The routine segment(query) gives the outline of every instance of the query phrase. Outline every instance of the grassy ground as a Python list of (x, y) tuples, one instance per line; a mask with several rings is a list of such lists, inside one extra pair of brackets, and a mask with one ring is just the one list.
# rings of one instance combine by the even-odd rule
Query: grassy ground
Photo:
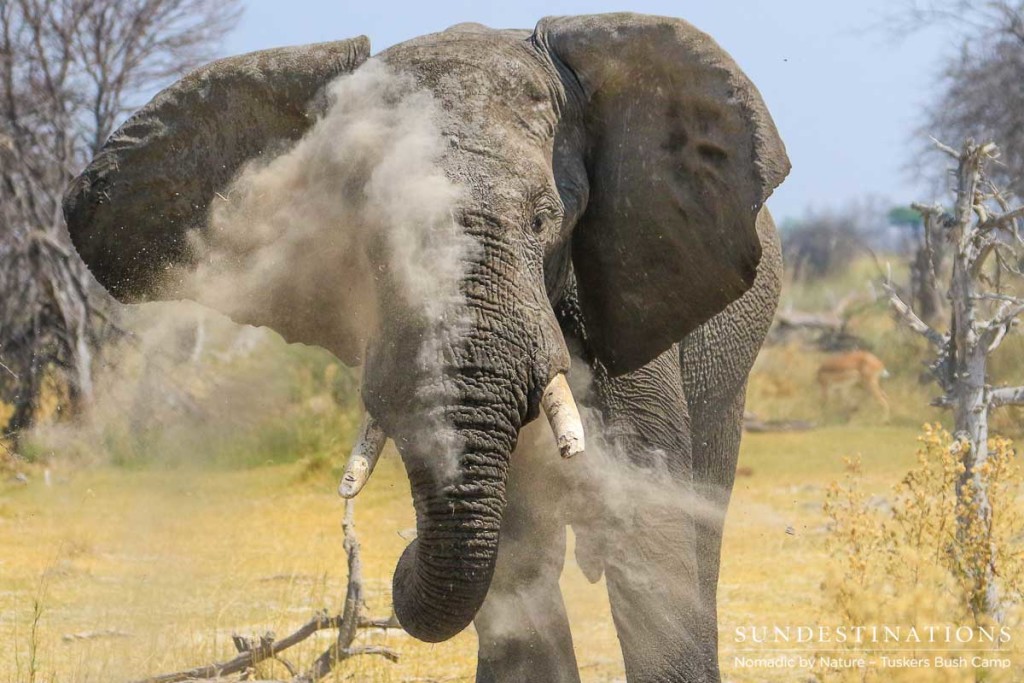
[[(332, 469), (317, 461), (236, 471), (91, 469), (72, 473), (53, 472), (51, 487), (36, 479), (26, 486), (4, 490), (0, 509), (0, 641), (9, 655), (0, 658), (0, 681), (29, 682), (33, 665), (39, 681), (109, 681), (171, 670), (231, 656), (231, 632), (290, 632), (321, 607), (335, 608), (343, 594), (345, 574), (339, 522), (343, 506), (334, 493)], [(837, 426), (811, 432), (747, 435), (742, 452), (741, 470), (728, 520), (720, 594), (722, 660), (728, 680), (770, 680), (770, 674), (732, 670), (733, 628), (743, 624), (814, 623), (821, 611), (818, 591), (824, 564), (822, 503), (824, 486), (843, 475), (843, 455), (862, 454), (869, 489), (882, 493), (913, 463), (914, 428)], [(359, 501), (357, 520), (373, 614), (386, 614), (390, 574), (405, 543), (398, 533), (414, 525), (405, 478), (397, 458), (387, 456)], [(571, 549), (562, 581), (585, 681), (622, 680), (622, 669), (603, 585), (589, 585), (573, 563)], [(400, 650), (403, 661), (395, 665), (376, 659), (353, 660), (338, 673), (337, 681), (355, 672), (355, 680), (461, 679), (472, 676), (476, 640), (471, 630), (443, 645), (426, 645), (394, 633), (369, 637)], [(308, 661), (321, 640), (295, 659)], [(74, 633), (98, 636), (76, 640)]]
[[(150, 352), (125, 356), (107, 379), (112, 388), (94, 412), (103, 417), (92, 432), (54, 427), (22, 446), (36, 462), (27, 486), (0, 482), (0, 683), (80, 683), (130, 679), (227, 658), (232, 655), (231, 633), (289, 633), (321, 608), (338, 609), (346, 580), (340, 525), (343, 506), (335, 493), (339, 456), (350, 444), (356, 421), (351, 407), (358, 379), (315, 350), (269, 342), (230, 358), (235, 329), (209, 323), (210, 351), (198, 364)], [(817, 423), (813, 431), (746, 435), (726, 533), (720, 591), (721, 660), (726, 681), (791, 681), (795, 672), (734, 668), (734, 628), (745, 625), (816, 624), (826, 610), (821, 586), (826, 574), (824, 488), (844, 475), (844, 456), (862, 456), (865, 493), (884, 496), (914, 463), (915, 439), (922, 423), (947, 417), (927, 406), (935, 389), (918, 381), (926, 355), (919, 338), (894, 326), (883, 305), (865, 306), (851, 322), (850, 332), (864, 338), (893, 375), (883, 383), (892, 403), (892, 423), (881, 426), (881, 409), (856, 391), (825, 409), (813, 384), (823, 354), (799, 343), (769, 347), (759, 357), (748, 391), (748, 408), (764, 419), (803, 419)], [(371, 614), (387, 616), (392, 568), (407, 541), (399, 534), (415, 526), (407, 482), (396, 456), (388, 453), (361, 497), (356, 512)], [(364, 636), (400, 651), (401, 663), (365, 658), (345, 663), (333, 680), (389, 681), (472, 680), (476, 641), (471, 629), (445, 644), (426, 645), (395, 632)], [(570, 546), (562, 582), (584, 681), (622, 681), (622, 666), (603, 583), (589, 585), (575, 564)], [(829, 308), (836, 295), (864, 285), (874, 266), (860, 261), (845, 274), (813, 286), (786, 289), (782, 304), (805, 310)], [(993, 382), (1019, 381), (1024, 335), (1014, 335), (1000, 350), (991, 365)], [(1000, 410), (992, 420), (993, 430), (1021, 439), (1024, 411)], [(305, 663), (327, 645), (327, 634), (291, 659)], [(151, 344), (164, 349), (177, 333), (171, 328)], [(946, 680), (974, 680), (969, 671), (953, 672)], [(41, 477), (47, 460), (52, 471), (50, 486)], [(262, 672), (283, 677), (283, 668)]]

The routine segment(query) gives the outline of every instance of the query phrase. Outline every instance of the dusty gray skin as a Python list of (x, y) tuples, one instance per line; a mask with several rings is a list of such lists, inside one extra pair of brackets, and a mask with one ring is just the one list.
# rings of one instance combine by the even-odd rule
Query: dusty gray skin
[[(431, 642), (451, 638), (475, 619), (480, 641), (478, 681), (577, 681), (578, 675), (558, 580), (563, 564), (566, 523), (577, 529), (579, 562), (593, 581), (604, 571), (630, 681), (718, 681), (715, 602), (723, 520), (637, 498), (608, 504), (583, 469), (567, 470), (591, 454), (532, 468), (512, 457), (521, 429), (537, 416), (541, 392), (556, 373), (569, 371), (570, 349), (591, 364), (597, 384), (590, 401), (603, 417), (605, 451), (626, 454), (632, 468), (678, 484), (679, 499), (727, 504), (735, 470), (746, 379), (776, 306), (781, 265), (775, 229), (763, 203), (789, 170), (785, 150), (756, 89), (712, 40), (681, 20), (623, 14), (543, 19), (532, 33), (463, 25), (389, 48), (379, 57), (431, 90), (445, 112), (451, 146), (441, 161), (448, 176), (468, 189), (457, 214), (460, 225), (482, 247), (461, 285), (472, 333), (444, 339), (445, 379), (439, 391), (416, 392), (423, 375), (409, 366), (423, 337), (416, 314), (386, 317), (366, 347), (363, 396), (367, 409), (399, 447), (410, 478), (418, 519), (418, 538), (405, 550), (394, 575), (394, 600), (398, 618), (412, 635)], [(151, 299), (165, 266), (189, 261), (185, 230), (203, 225), (209, 203), (245, 160), (302, 135), (312, 121), (308, 108), (326, 82), (368, 59), (368, 41), (355, 40), (257, 53), (218, 62), (168, 88), (123, 127), (67, 192), (65, 212), (74, 243), (100, 282), (125, 302)], [(290, 340), (322, 345), (350, 364), (363, 361), (363, 341), (315, 310), (306, 321), (255, 315), (241, 322), (270, 325)], [(443, 414), (462, 444), (457, 482), (439, 483), (430, 467), (431, 441), (416, 428), (427, 414)], [(382, 309), (394, 312), (386, 281), (379, 287)]]

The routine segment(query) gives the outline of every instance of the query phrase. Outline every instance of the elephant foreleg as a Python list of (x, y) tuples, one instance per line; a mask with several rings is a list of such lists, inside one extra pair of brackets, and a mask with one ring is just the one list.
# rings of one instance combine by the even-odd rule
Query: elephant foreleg
[(699, 516), (697, 526), (698, 581), (701, 601), (700, 640), (706, 679), (710, 683), (719, 681), (717, 595), (725, 512), (729, 503), (734, 482), (741, 435), (745, 392), (742, 386), (733, 396), (718, 399), (693, 410), (691, 415), (694, 444), (699, 444), (694, 451), (694, 472), (695, 488), (705, 514)]
[(752, 288), (742, 297), (689, 335), (681, 344), (682, 378), (691, 419), (694, 487), (704, 514), (699, 515), (697, 529), (697, 554), (701, 603), (700, 638), (705, 679), (710, 683), (719, 682), (717, 603), (717, 591), (725, 515), (733, 487), (739, 452), (748, 375), (769, 329), (779, 296), (782, 267), (780, 242), (773, 223), (766, 209), (758, 216), (758, 230), (763, 247), (762, 258)]
[[(627, 678), (631, 683), (663, 681), (683, 682), (703, 681), (698, 636), (700, 602), (696, 553), (690, 442), (686, 402), (681, 388), (678, 350), (674, 348), (641, 369), (618, 378), (600, 377), (598, 381), (609, 444), (595, 475), (600, 480), (605, 519), (601, 525), (604, 566), (612, 612), (623, 655)], [(593, 461), (599, 454), (588, 453)]]
[[(612, 541), (605, 565), (605, 571), (613, 617), (623, 653), (627, 680), (631, 683), (665, 682), (682, 683), (704, 680), (700, 661), (699, 622), (700, 598), (697, 587), (698, 567), (693, 554), (694, 532), (692, 519), (681, 513), (678, 504), (669, 503), (664, 505), (650, 504), (636, 505), (631, 512), (631, 517)], [(679, 496), (680, 503), (689, 496)]]

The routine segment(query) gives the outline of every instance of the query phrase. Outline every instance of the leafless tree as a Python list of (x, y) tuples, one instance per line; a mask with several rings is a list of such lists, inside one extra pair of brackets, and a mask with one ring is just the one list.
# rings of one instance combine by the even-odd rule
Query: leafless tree
[[(931, 134), (942, 140), (983, 139), (1000, 141), (1001, 159), (988, 170), (1001, 184), (1019, 195), (1024, 195), (1024, 0), (993, 0), (982, 2), (971, 0), (927, 0), (905, 3), (903, 13), (894, 24), (898, 30), (910, 30), (923, 26), (943, 24), (955, 31), (959, 41), (959, 50), (948, 57), (942, 69), (934, 101), (923, 118), (919, 132)], [(921, 147), (918, 159), (924, 172), (934, 167), (934, 146)], [(933, 176), (944, 181), (945, 176)]]
[(188, 69), (210, 59), (220, 39), (234, 26), (240, 13), (238, 0), (0, 0), (0, 364), (0, 398), (14, 403), (15, 411), (5, 430), (13, 436), (33, 423), (45, 377), (51, 376), (66, 390), (70, 412), (76, 412), (92, 392), (92, 372), (96, 352), (111, 330), (106, 299), (70, 246), (61, 216), (61, 200), (66, 183), (87, 163), (135, 102)]
[(929, 324), (935, 324), (945, 309), (938, 282), (939, 274), (942, 269), (945, 255), (945, 244), (934, 232), (936, 225), (934, 220), (923, 221), (923, 226), (913, 248), (910, 263), (910, 290), (911, 302), (919, 314), (922, 320)]
[[(944, 393), (935, 403), (954, 411), (954, 431), (964, 469), (957, 486), (958, 501), (970, 495), (975, 513), (985, 524), (991, 521), (992, 511), (979, 469), (988, 457), (988, 417), (991, 410), (1003, 405), (1024, 405), (1024, 386), (994, 388), (988, 383), (987, 358), (996, 350), (1024, 312), (1024, 298), (1018, 295), (1024, 287), (1024, 274), (1020, 267), (1024, 254), (1024, 206), (1013, 207), (1007, 195), (986, 173), (998, 155), (995, 144), (975, 144), (970, 138), (959, 151), (940, 144), (941, 150), (956, 159), (956, 200), (951, 212), (939, 206), (916, 205), (932, 234), (948, 242), (952, 263), (948, 292), (950, 311), (949, 330), (942, 334), (931, 326), (887, 284), (891, 305), (903, 322), (928, 340), (937, 354), (931, 372)], [(972, 605), (978, 612), (998, 617), (999, 602), (994, 574), (982, 578), (986, 587), (984, 604)], [(961, 520), (961, 528), (965, 528), (970, 520)]]

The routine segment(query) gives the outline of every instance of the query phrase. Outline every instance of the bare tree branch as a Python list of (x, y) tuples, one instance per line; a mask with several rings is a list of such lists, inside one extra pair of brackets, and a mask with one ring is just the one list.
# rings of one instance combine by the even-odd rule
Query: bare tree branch
[(1006, 302), (991, 320), (981, 323), (982, 327), (993, 329), (1001, 328), (1009, 326), (1014, 320), (1024, 312), (1024, 302), (1015, 302), (1017, 303)]
[(1013, 210), (991, 216), (979, 226), (980, 229), (985, 230), (998, 227), (1007, 227), (1019, 220), (1024, 219), (1024, 205)]
[(1011, 405), (1024, 405), (1024, 386), (1008, 387), (991, 390), (989, 402), (990, 406), (995, 407)]
[(890, 304), (896, 313), (910, 329), (921, 335), (936, 347), (941, 347), (945, 342), (945, 338), (939, 333), (920, 319), (917, 315), (899, 296), (890, 283), (884, 283), (884, 287), (889, 296)]
[(959, 152), (951, 147), (943, 143), (934, 137), (929, 136), (935, 148), (957, 160), (959, 160)]

